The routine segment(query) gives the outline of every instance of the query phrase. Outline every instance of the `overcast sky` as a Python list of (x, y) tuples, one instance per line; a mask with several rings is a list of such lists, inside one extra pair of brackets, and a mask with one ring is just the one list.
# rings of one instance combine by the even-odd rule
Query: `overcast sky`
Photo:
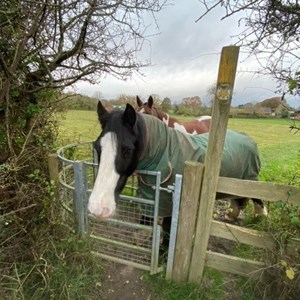
[[(160, 34), (150, 38), (151, 46), (146, 43), (141, 56), (151, 61), (151, 66), (140, 69), (145, 76), (134, 75), (132, 79), (125, 82), (111, 77), (103, 79), (99, 85), (90, 85), (86, 83), (77, 84), (75, 92), (91, 96), (100, 91), (105, 99), (114, 99), (121, 94), (138, 95), (145, 99), (152, 94), (158, 94), (160, 98), (169, 97), (172, 102), (180, 101), (183, 97), (192, 96), (200, 96), (203, 102), (208, 102), (207, 89), (216, 82), (222, 47), (234, 44), (237, 40), (234, 36), (240, 32), (236, 17), (232, 17), (226, 20), (220, 21), (224, 11), (217, 9), (195, 24), (195, 21), (201, 14), (203, 8), (197, 0), (182, 1), (175, 0), (173, 5), (166, 7), (163, 11), (156, 15), (159, 27)], [(279, 95), (275, 93), (277, 84), (271, 77), (259, 77), (251, 72), (259, 69), (255, 59), (246, 59), (247, 55), (240, 48), (239, 60), (236, 77), (232, 106), (249, 102), (259, 101)], [(300, 107), (300, 100), (290, 96), (286, 96), (289, 104), (295, 107)]]

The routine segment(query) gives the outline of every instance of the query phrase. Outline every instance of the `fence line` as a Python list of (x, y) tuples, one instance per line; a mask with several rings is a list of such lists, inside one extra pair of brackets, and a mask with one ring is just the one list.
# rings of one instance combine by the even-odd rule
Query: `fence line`
[[(244, 276), (250, 276), (254, 278), (261, 276), (261, 272), (268, 266), (266, 262), (256, 261), (251, 259), (241, 258), (230, 255), (205, 250), (204, 254), (197, 252), (197, 240), (202, 240), (195, 237), (188, 241), (186, 232), (179, 227), (177, 237), (177, 246), (180, 252), (184, 251), (179, 247), (184, 247), (182, 240), (191, 248), (183, 250), (190, 255), (186, 258), (182, 258), (179, 254), (174, 261), (172, 276), (173, 281), (187, 281), (199, 283), (201, 279), (195, 280), (193, 274), (198, 273), (200, 260), (204, 256), (204, 266), (211, 267), (223, 271)], [(211, 220), (211, 224), (208, 235), (218, 237), (259, 248), (265, 249), (271, 251), (279, 251), (279, 249), (290, 255), (300, 254), (300, 239), (292, 238), (287, 240), (283, 250), (281, 243), (272, 234), (262, 231), (247, 228), (214, 220)], [(268, 201), (276, 201), (281, 200), (285, 202), (300, 206), (300, 188), (286, 185), (237, 179), (219, 177), (217, 191), (222, 193), (237, 194), (242, 197), (256, 198), (267, 198)], [(183, 178), (182, 194), (189, 192), (193, 196), (195, 193), (194, 185), (189, 185), (188, 180), (184, 180), (185, 172)], [(179, 219), (184, 218), (190, 213), (195, 214), (195, 203), (179, 212)], [(188, 174), (198, 172), (199, 166), (195, 164), (186, 163), (185, 168), (188, 168)], [(189, 232), (188, 237), (194, 237), (197, 233), (196, 226), (188, 228)], [(198, 202), (200, 196), (203, 191), (199, 191), (198, 200), (195, 195), (192, 201)], [(183, 272), (176, 271), (183, 266)], [(200, 211), (197, 215), (204, 215)], [(186, 276), (186, 270), (188, 270), (188, 276)], [(194, 260), (190, 259), (193, 255)], [(200, 205), (198, 209), (202, 209)]]
[[(242, 180), (231, 178), (219, 177), (218, 184), (218, 192), (239, 196), (247, 197), (251, 197), (255, 198), (262, 199), (273, 202), (279, 199), (287, 202), (291, 204), (295, 204), (300, 206), (300, 189), (294, 186), (285, 185), (268, 182), (261, 182), (246, 180)], [(273, 195), (276, 194), (276, 197)]]
[[(187, 236), (184, 236), (184, 231), (179, 228), (177, 238), (179, 247), (178, 252), (183, 252), (180, 246), (184, 240), (187, 245), (192, 245), (192, 249), (184, 250), (188, 255), (183, 261), (179, 257), (174, 262), (174, 269), (184, 266), (184, 273), (175, 272), (171, 279), (178, 281), (186, 281), (186, 269), (188, 269), (188, 281), (199, 283), (203, 274), (203, 270), (205, 265), (242, 275), (258, 274), (264, 265), (262, 262), (257, 262), (253, 261), (207, 251), (209, 236), (212, 234), (228, 239), (235, 240), (261, 248), (276, 249), (278, 242), (266, 233), (237, 228), (233, 226), (220, 224), (212, 220), (215, 198), (217, 192), (245, 197), (258, 198), (270, 201), (274, 201), (281, 199), (286, 202), (299, 205), (300, 193), (300, 189), (295, 187), (279, 185), (271, 183), (253, 182), (247, 180), (243, 180), (224, 178), (219, 177), (222, 153), (224, 146), (224, 142), (228, 120), (238, 58), (239, 48), (234, 46), (222, 48), (215, 98), (212, 109), (212, 118), (206, 156), (204, 166), (203, 179), (198, 181), (198, 184), (202, 186), (197, 202), (200, 206), (197, 210), (197, 219), (196, 226), (188, 229), (194, 233), (188, 235), (193, 237), (193, 241), (187, 241)], [(194, 208), (196, 203), (184, 209), (184, 213), (181, 218), (195, 214)], [(186, 184), (182, 186), (182, 194), (189, 193), (193, 196), (196, 190), (190, 191), (191, 187)], [(294, 240), (289, 243), (289, 249), (291, 249), (298, 242)], [(179, 215), (183, 214), (180, 210)], [(194, 169), (196, 173), (196, 167)]]

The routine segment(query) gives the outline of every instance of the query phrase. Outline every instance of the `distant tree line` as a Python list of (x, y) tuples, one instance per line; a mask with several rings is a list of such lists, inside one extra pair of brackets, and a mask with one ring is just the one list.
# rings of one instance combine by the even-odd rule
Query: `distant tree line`
[[(248, 103), (239, 105), (236, 107), (232, 107), (230, 116), (233, 117), (260, 118), (274, 117), (287, 118), (293, 113), (293, 109), (280, 97), (274, 97), (255, 103)], [(136, 108), (136, 95), (130, 95), (122, 94), (115, 99), (109, 100), (104, 99), (100, 94), (93, 97), (77, 94), (72, 94), (71, 93), (64, 95), (65, 99), (63, 102), (64, 110), (96, 110), (97, 104), (100, 99), (108, 110), (125, 108), (127, 102)], [(184, 97), (179, 103), (172, 104), (170, 97), (165, 97), (162, 101), (158, 94), (152, 95), (154, 102), (154, 106), (165, 112), (177, 114), (177, 115), (192, 116), (211, 115), (211, 107), (204, 104), (199, 96)]]
[[(68, 93), (63, 95), (64, 100), (62, 103), (64, 110), (95, 110), (97, 106), (99, 99), (109, 110), (113, 109), (124, 108), (127, 103), (131, 104), (134, 107), (136, 107), (136, 95), (128, 95), (122, 94), (115, 99), (107, 100), (102, 97), (101, 93), (98, 93), (91, 97), (84, 95)], [(161, 110), (165, 112), (170, 112), (175, 113), (181, 115), (192, 116), (196, 116), (203, 115), (204, 111), (210, 114), (210, 108), (207, 108), (202, 102), (199, 96), (186, 97), (182, 99), (180, 103), (173, 105), (170, 98), (166, 96), (162, 101), (158, 94), (152, 95), (154, 102), (154, 106)]]

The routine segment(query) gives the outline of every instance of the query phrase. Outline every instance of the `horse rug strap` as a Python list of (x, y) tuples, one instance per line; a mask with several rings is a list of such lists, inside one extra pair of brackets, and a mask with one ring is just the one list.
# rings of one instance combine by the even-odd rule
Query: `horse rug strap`
[[(208, 133), (197, 135), (193, 135), (185, 134), (175, 129), (167, 127), (166, 124), (154, 117), (142, 114), (146, 129), (146, 148), (144, 153), (138, 164), (138, 169), (142, 170), (161, 171), (163, 184), (161, 186), (166, 187), (174, 183), (176, 174), (182, 174), (183, 172), (185, 161), (196, 161), (204, 163), (207, 149), (208, 137)], [(260, 167), (260, 161), (256, 144), (250, 137), (243, 133), (227, 130), (221, 164), (220, 176), (242, 179), (257, 180)], [(143, 175), (140, 187), (140, 193), (142, 197), (149, 199), (154, 199), (155, 191), (150, 187), (155, 184), (155, 176)], [(162, 190), (160, 194), (159, 216), (163, 217), (170, 216), (172, 211), (172, 195), (166, 191)], [(144, 211), (146, 215), (151, 215), (152, 211), (147, 213), (148, 207), (144, 206)], [(171, 177), (169, 164), (173, 167)], [(163, 180), (169, 177), (169, 180)]]

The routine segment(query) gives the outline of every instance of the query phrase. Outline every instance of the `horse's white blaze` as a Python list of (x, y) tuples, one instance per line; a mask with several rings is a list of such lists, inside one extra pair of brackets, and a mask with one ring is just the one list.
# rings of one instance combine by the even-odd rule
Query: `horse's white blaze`
[(117, 144), (116, 139), (113, 133), (109, 132), (102, 137), (101, 142), (101, 154), (99, 167), (98, 172), (91, 195), (90, 196), (88, 205), (88, 209), (90, 213), (98, 217), (102, 217), (104, 218), (112, 216), (115, 212), (116, 207), (114, 191), (120, 176), (116, 171), (115, 166), (115, 159), (117, 152)]
[(197, 119), (198, 121), (202, 121), (211, 119), (211, 116), (202, 116)]
[(140, 110), (138, 111), (141, 113), (145, 113), (145, 109), (143, 108)]

